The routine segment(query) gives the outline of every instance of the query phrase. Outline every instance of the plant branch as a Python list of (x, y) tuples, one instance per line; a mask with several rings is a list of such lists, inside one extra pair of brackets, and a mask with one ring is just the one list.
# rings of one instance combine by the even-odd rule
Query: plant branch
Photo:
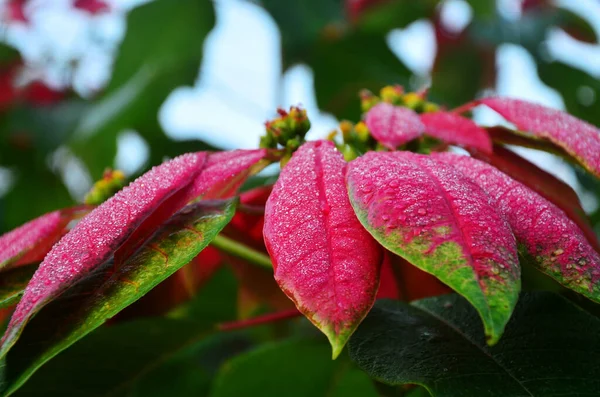
[(216, 248), (239, 258), (244, 259), (253, 264), (272, 270), (273, 268), (270, 258), (266, 255), (260, 252), (222, 235), (217, 235), (213, 241), (210, 244)]
[(469, 102), (469, 103), (462, 105), (456, 108), (451, 110), (452, 113), (460, 114), (469, 111), (478, 105), (478, 103)]
[(248, 328), (252, 327), (295, 318), (301, 316), (301, 313), (296, 309), (292, 309), (283, 311), (271, 313), (265, 315), (259, 316), (245, 320), (236, 321), (217, 324), (217, 328), (222, 331), (229, 331)]

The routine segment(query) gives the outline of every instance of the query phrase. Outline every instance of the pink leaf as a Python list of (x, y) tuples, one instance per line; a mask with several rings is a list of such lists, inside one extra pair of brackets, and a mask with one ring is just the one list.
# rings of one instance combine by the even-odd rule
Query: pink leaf
[(386, 147), (392, 150), (420, 136), (424, 131), (424, 127), (417, 113), (410, 109), (386, 103), (379, 103), (371, 108), (366, 115), (365, 122), (372, 136), (379, 142)]
[(471, 120), (456, 114), (447, 112), (438, 112), (421, 114), (421, 121), (424, 125), (426, 134), (439, 139), (446, 143), (459, 145), (464, 147), (477, 149), (485, 153), (492, 153), (492, 143), (490, 138), (485, 129), (478, 126)]
[(110, 10), (109, 6), (105, 1), (99, 0), (74, 0), (73, 6), (78, 9), (80, 9), (94, 15), (104, 12), (108, 12)]
[(571, 187), (551, 174), (550, 174), (511, 151), (501, 146), (495, 145), (493, 154), (485, 154), (480, 152), (472, 151), (472, 156), (476, 158), (492, 165), (512, 178), (522, 183), (548, 200), (564, 211), (566, 215), (578, 225), (584, 233), (590, 243), (597, 251), (600, 250), (600, 245), (594, 231), (590, 225), (576, 193)]
[(7, 17), (8, 21), (11, 22), (28, 23), (29, 21), (28, 17), (25, 13), (25, 4), (28, 0), (9, 0), (5, 5), (5, 10), (4, 12)]
[(359, 222), (350, 204), (344, 181), (345, 163), (342, 156), (335, 148), (333, 143), (326, 141), (306, 142), (293, 156), (282, 172), (266, 205), (264, 233), (265, 242), (274, 264), (275, 278), (283, 291), (295, 302), (298, 309), (328, 337), (333, 348), (333, 358), (337, 357), (348, 339), (373, 305), (379, 282), (379, 272), (382, 259), (381, 249)]
[(565, 286), (578, 292), (600, 303), (600, 256), (590, 245), (579, 227), (557, 207), (530, 189), (489, 165), (469, 157), (447, 153), (435, 154), (435, 158), (446, 162), (480, 185), (492, 197), (497, 207), (506, 217), (519, 243), (524, 246), (525, 251), (539, 268)]
[(259, 163), (267, 154), (266, 149), (257, 149), (253, 150), (238, 150), (214, 153), (209, 156), (206, 163), (205, 170), (194, 181), (192, 195), (196, 197), (201, 195), (204, 199), (226, 198), (234, 195), (248, 176), (263, 167)]
[(69, 219), (62, 216), (61, 211), (55, 211), (39, 217), (1, 236), (0, 237), (0, 268), (4, 269), (32, 262), (23, 261), (24, 256), (31, 252), (40, 246), (48, 246), (48, 239), (52, 244), (60, 238)]
[(204, 164), (198, 167), (197, 176), (185, 187), (170, 197), (145, 220), (119, 249), (115, 252), (115, 261), (118, 265), (142, 245), (145, 240), (153, 233), (156, 228), (170, 218), (172, 214), (192, 200), (200, 198), (207, 199), (219, 199), (231, 197), (252, 171), (254, 165), (264, 158), (267, 150), (261, 149), (256, 150), (239, 150), (213, 153), (208, 155)]
[(600, 130), (596, 127), (564, 112), (521, 100), (506, 98), (486, 98), (479, 101), (502, 115), (505, 119), (514, 124), (521, 130), (546, 139), (565, 149), (570, 155), (575, 157), (580, 163), (596, 176), (600, 177)]
[[(4, 354), (16, 340), (26, 322), (43, 306), (95, 268), (110, 259), (116, 249), (125, 242), (151, 213), (181, 189), (187, 186), (199, 172), (207, 156), (203, 153), (195, 153), (181, 156), (152, 169), (91, 212), (50, 251), (34, 275), (17, 307), (5, 334), (1, 350)], [(171, 208), (172, 214), (180, 208)], [(3, 343), (8, 339), (9, 343)]]
[(480, 187), (449, 165), (436, 161), (430, 157), (406, 152), (370, 152), (350, 162), (346, 176), (350, 200), (361, 222), (381, 245), (425, 271), (432, 274), (469, 300), (481, 315), (490, 344), (498, 341), (517, 301), (520, 285), (520, 275), (515, 238), (506, 222), (496, 210), (489, 197)]

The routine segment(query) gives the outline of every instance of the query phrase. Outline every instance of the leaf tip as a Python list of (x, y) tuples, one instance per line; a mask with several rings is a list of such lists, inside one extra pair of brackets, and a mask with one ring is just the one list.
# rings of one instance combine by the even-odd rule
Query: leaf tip
[(326, 327), (328, 328), (320, 328), (322, 332), (326, 335), (328, 339), (332, 349), (332, 360), (337, 359), (342, 352), (344, 348), (354, 331), (355, 331), (356, 327), (353, 327), (337, 331), (333, 328)]
[(328, 336), (332, 349), (332, 360), (336, 360), (339, 356), (343, 350), (344, 347), (348, 339), (347, 337), (343, 338), (338, 338), (334, 334), (334, 337), (332, 338)]

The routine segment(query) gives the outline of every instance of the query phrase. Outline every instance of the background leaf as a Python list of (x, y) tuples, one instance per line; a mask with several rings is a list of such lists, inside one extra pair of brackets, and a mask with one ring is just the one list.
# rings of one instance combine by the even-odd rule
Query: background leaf
[(284, 395), (292, 397), (319, 396), (349, 396), (374, 397), (378, 395), (369, 378), (355, 368), (345, 359), (330, 361), (330, 352), (326, 345), (310, 340), (289, 340), (264, 345), (258, 349), (236, 357), (223, 366), (216, 379), (210, 397), (236, 397), (242, 395), (272, 397)]
[(211, 379), (218, 367), (219, 362), (212, 365), (207, 356), (212, 356), (223, 347), (223, 336), (211, 337), (215, 323), (234, 319), (236, 282), (229, 272), (221, 269), (193, 300), (178, 310), (177, 319), (160, 317), (133, 321), (100, 328), (57, 356), (45, 365), (14, 395), (19, 396), (110, 396), (146, 397), (171, 395), (181, 397), (206, 395)]
[(418, 383), (425, 386), (434, 397), (511, 397), (524, 396), (547, 397), (552, 395), (591, 396), (600, 393), (600, 368), (596, 364), (600, 358), (600, 320), (558, 296), (547, 292), (522, 293), (502, 340), (493, 347), (487, 347), (476, 311), (461, 297), (452, 295), (426, 299), (409, 304), (397, 301), (378, 301), (349, 343), (350, 357), (372, 377), (390, 384)]
[(173, 217), (168, 223), (161, 227), (149, 242), (125, 262), (115, 267), (109, 262), (42, 309), (25, 329), (21, 337), (4, 358), (2, 370), (2, 390), (8, 395), (22, 385), (37, 368), (116, 314), (125, 307), (134, 302), (181, 267), (191, 261), (220, 231), (231, 219), (235, 211), (236, 200), (223, 202), (202, 202), (186, 207)]
[(3, 272), (0, 278), (0, 309), (11, 305), (18, 302), (31, 278), (38, 267), (37, 263), (32, 265), (23, 266)]

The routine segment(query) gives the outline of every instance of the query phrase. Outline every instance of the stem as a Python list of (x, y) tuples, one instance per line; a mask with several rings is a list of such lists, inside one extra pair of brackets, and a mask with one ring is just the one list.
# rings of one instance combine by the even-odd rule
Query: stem
[(222, 323), (217, 325), (217, 328), (222, 331), (229, 331), (247, 328), (271, 323), (290, 319), (301, 316), (301, 314), (296, 308), (288, 310), (272, 313), (244, 320)]
[(465, 104), (458, 107), (450, 111), (452, 113), (454, 113), (459, 114), (464, 113), (479, 105), (480, 104), (471, 102), (466, 104)]
[(266, 255), (229, 238), (222, 235), (217, 235), (211, 243), (212, 246), (223, 251), (239, 258), (244, 259), (253, 264), (272, 270), (273, 268), (270, 258)]

